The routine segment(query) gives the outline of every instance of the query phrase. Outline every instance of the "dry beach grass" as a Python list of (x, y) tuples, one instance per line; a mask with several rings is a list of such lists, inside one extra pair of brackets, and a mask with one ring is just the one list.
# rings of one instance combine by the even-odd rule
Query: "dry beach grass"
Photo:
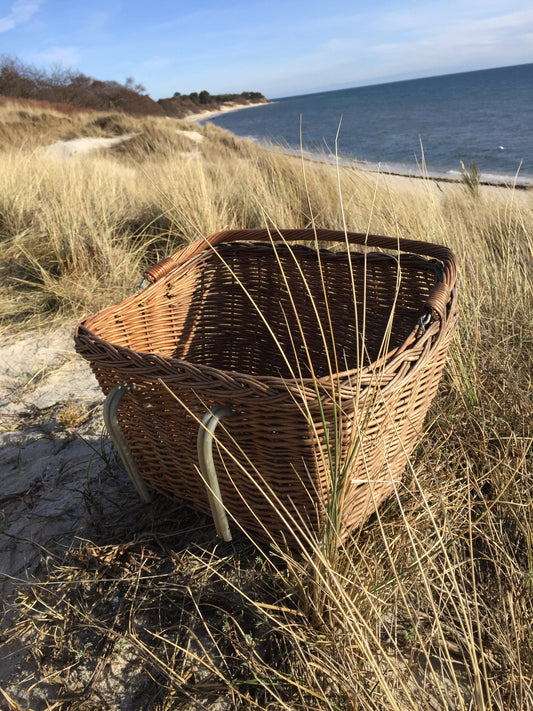
[[(6, 707), (12, 709), (392, 709), (533, 710), (533, 469), (532, 465), (533, 281), (533, 192), (506, 187), (470, 190), (464, 185), (393, 177), (299, 159), (240, 140), (211, 125), (200, 127), (174, 120), (95, 114), (64, 115), (3, 105), (0, 109), (0, 275), (2, 440), (4, 477), (14, 485), (2, 497), (2, 559), (5, 586), (0, 685)], [(334, 556), (291, 554), (237, 536), (232, 544), (217, 542), (210, 519), (160, 496), (149, 506), (139, 504), (102, 431), (98, 392), (85, 365), (69, 350), (74, 321), (133, 292), (143, 270), (185, 242), (221, 229), (262, 227), (267, 223), (286, 228), (316, 226), (427, 240), (451, 246), (461, 262), (460, 322), (441, 387), (399, 492)], [(113, 137), (136, 133), (130, 140), (83, 156), (52, 157), (42, 149), (55, 141), (83, 137)], [(33, 514), (31, 534), (20, 524)]]

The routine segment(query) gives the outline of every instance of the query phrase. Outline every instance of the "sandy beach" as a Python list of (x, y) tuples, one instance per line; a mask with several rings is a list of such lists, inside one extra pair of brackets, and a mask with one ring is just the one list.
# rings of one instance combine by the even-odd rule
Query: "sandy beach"
[(185, 121), (194, 122), (201, 122), (225, 113), (254, 108), (259, 106), (263, 106), (267, 103), (272, 103), (267, 101), (268, 102), (262, 102), (245, 104), (235, 103), (228, 103), (218, 110), (206, 111), (189, 115), (184, 118)]

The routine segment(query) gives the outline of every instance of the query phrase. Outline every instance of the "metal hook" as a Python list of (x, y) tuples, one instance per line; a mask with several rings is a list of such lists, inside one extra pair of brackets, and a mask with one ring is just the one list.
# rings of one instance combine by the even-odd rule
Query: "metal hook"
[(148, 280), (143, 275), (143, 277), (139, 282), (136, 287), (136, 292), (141, 292), (143, 289)]
[(205, 484), (213, 518), (218, 535), (225, 541), (231, 541), (232, 537), (229, 527), (227, 516), (222, 501), (218, 479), (214, 464), (212, 448), (215, 430), (222, 417), (233, 414), (230, 408), (223, 406), (214, 406), (205, 415), (200, 425), (197, 442), (197, 447), (200, 471)]
[(418, 323), (421, 328), (423, 335), (425, 332), (427, 327), (431, 321), (432, 317), (431, 311), (427, 310), (425, 314), (424, 314), (419, 318)]
[(122, 384), (116, 386), (110, 391), (105, 400), (103, 410), (104, 420), (110, 436), (133, 483), (137, 492), (145, 504), (151, 501), (150, 495), (146, 486), (140, 475), (129, 446), (122, 432), (117, 413), (118, 407), (124, 395), (129, 391), (133, 389), (133, 386), (128, 384)]

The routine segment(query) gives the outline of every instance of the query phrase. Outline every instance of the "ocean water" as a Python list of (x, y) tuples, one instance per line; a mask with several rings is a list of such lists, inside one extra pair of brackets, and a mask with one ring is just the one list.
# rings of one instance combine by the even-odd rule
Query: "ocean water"
[(533, 182), (533, 64), (507, 67), (282, 98), (270, 104), (220, 115), (210, 120), (238, 135), (281, 146), (290, 151), (300, 152), (300, 123), (303, 150), (329, 160), (335, 153), (335, 139), (338, 130), (337, 152), (343, 161), (356, 161), (400, 173), (421, 174), (423, 157), (429, 175), (461, 176), (461, 163), (468, 167), (475, 161), (484, 180), (514, 180), (517, 175), (519, 182)]

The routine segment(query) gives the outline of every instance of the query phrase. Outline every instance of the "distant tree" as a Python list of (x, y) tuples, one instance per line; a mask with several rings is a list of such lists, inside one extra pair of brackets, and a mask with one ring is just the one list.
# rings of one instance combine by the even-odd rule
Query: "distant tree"
[(264, 97), (262, 93), (258, 92), (241, 92), (241, 97), (252, 100), (263, 99)]
[(199, 101), (199, 97), (198, 92), (193, 92), (189, 94), (189, 98), (195, 103), (198, 103)]
[(90, 77), (82, 73), (78, 74), (71, 75), (71, 84), (76, 87), (87, 88), (91, 86), (93, 79)]
[(141, 83), (137, 83), (133, 77), (126, 77), (124, 84), (125, 88), (142, 94), (146, 92), (146, 88)]
[(201, 104), (206, 104), (210, 103), (211, 99), (211, 96), (209, 92), (205, 90), (202, 90), (199, 95), (199, 100)]
[(18, 60), (5, 56), (0, 57), (0, 95), (23, 98), (32, 98), (36, 91), (37, 85), (33, 76), (34, 70), (23, 66)]
[(63, 87), (67, 86), (71, 83), (73, 72), (58, 64), (53, 66), (48, 74), (44, 72), (39, 72), (39, 76), (36, 77), (36, 81), (39, 85), (49, 87)]

